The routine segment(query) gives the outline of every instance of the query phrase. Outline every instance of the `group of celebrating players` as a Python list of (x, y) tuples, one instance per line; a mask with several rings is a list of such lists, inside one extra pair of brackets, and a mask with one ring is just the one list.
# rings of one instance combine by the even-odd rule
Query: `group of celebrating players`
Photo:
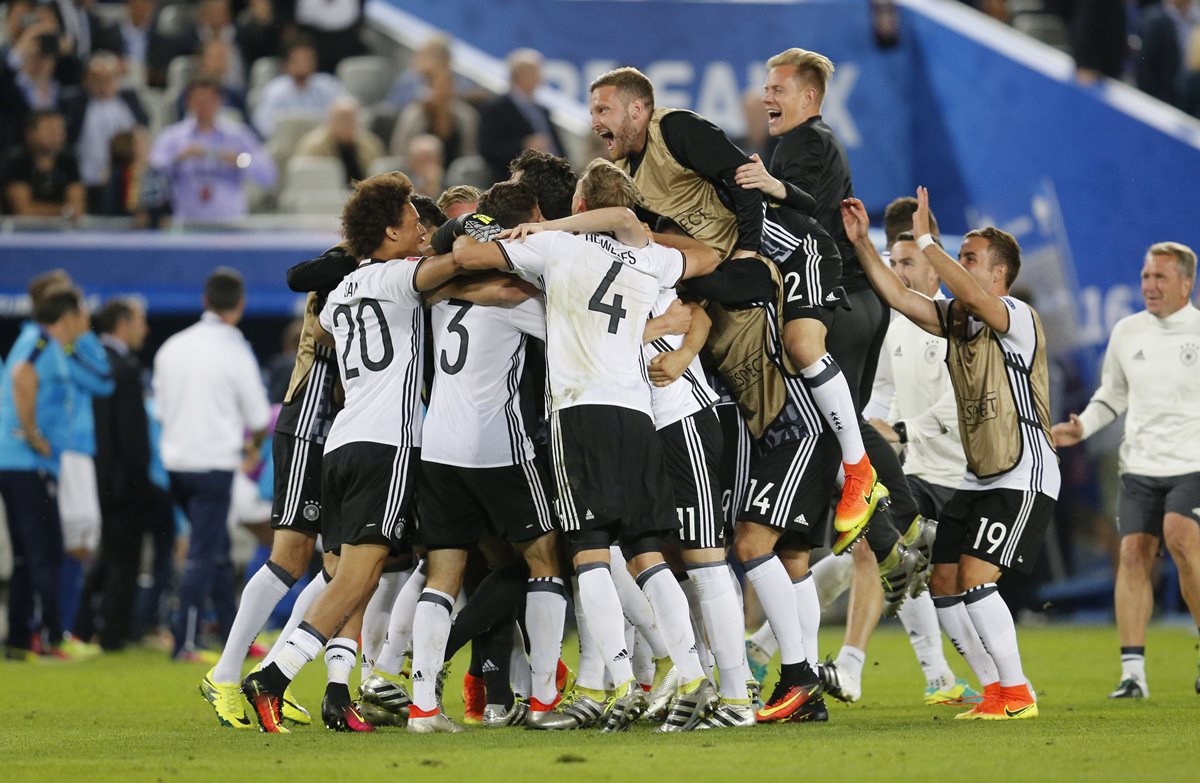
[[(223, 725), (277, 732), (312, 721), (288, 688), (300, 669), (324, 651), (329, 676), (321, 717), (331, 730), (367, 731), (391, 723), (419, 733), (461, 731), (442, 709), (442, 687), (453, 653), (471, 642), (481, 671), (466, 676), (467, 720), (489, 726), (622, 731), (643, 716), (674, 732), (829, 719), (822, 695), (858, 699), (865, 642), (847, 643), (835, 662), (817, 663), (821, 599), (845, 587), (850, 572), (876, 623), (881, 605), (902, 616), (928, 680), (926, 702), (967, 707), (958, 717), (1000, 720), (1035, 717), (1039, 709), (1022, 669), (1013, 617), (995, 587), (1003, 570), (1031, 571), (1058, 495), (1059, 471), (1050, 433), (1046, 355), (1038, 314), (1008, 293), (1021, 266), (1014, 237), (992, 226), (967, 233), (957, 261), (942, 250), (925, 190), (888, 207), (890, 269), (869, 238), (867, 213), (854, 194), (844, 150), (819, 113), (833, 64), (821, 54), (791, 48), (768, 61), (764, 100), (776, 146), (769, 165), (740, 151), (717, 126), (691, 112), (656, 107), (651, 81), (633, 67), (606, 72), (590, 86), (591, 125), (610, 152), (577, 177), (565, 160), (527, 151), (512, 163), (512, 178), (481, 194), (454, 187), (436, 203), (416, 195), (398, 171), (358, 182), (342, 216), (345, 243), (289, 271), (289, 286), (308, 295), (299, 356), (274, 439), (276, 487), (272, 560), (249, 582), (221, 660), (200, 685)], [(307, 568), (319, 533), (325, 568), (300, 596), (290, 622), (261, 666), (242, 679), (245, 653), (279, 599)], [(883, 353), (903, 421), (863, 418)], [(573, 594), (581, 655), (573, 684), (560, 659), (569, 589)], [(768, 622), (747, 643), (740, 574), (760, 601)], [(939, 624), (972, 669), (980, 689), (953, 675), (942, 654)], [(774, 649), (782, 662), (773, 691), (759, 693)], [(348, 685), (362, 639), (362, 682), (353, 699)], [(810, 572), (810, 551), (829, 545), (834, 554)]]

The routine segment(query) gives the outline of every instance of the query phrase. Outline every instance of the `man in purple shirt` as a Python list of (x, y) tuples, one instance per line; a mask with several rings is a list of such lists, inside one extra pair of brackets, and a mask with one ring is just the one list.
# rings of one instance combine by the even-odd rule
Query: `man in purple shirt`
[(217, 221), (235, 220), (247, 214), (247, 202), (242, 183), (248, 178), (265, 188), (273, 187), (277, 175), (274, 163), (251, 129), (242, 123), (218, 116), (221, 106), (220, 84), (212, 79), (198, 78), (190, 87), (188, 98), (188, 117), (164, 129), (151, 150), (150, 164), (166, 174), (170, 181), (173, 212), (178, 220)]

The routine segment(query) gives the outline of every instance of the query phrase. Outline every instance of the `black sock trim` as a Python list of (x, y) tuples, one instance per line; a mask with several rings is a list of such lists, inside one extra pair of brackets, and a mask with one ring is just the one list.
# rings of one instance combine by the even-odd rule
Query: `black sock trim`
[(285, 584), (288, 589), (294, 586), (297, 580), (285, 569), (274, 561), (268, 560), (265, 565), (279, 580)]
[(1145, 646), (1123, 646), (1119, 648), (1121, 656), (1132, 655), (1144, 657), (1145, 655)]
[(638, 574), (635, 580), (639, 588), (643, 589), (648, 580), (657, 574), (669, 568), (665, 562), (660, 562), (650, 567)]
[(945, 596), (936, 596), (932, 598), (935, 608), (949, 608), (963, 602), (964, 598), (964, 594), (957, 594)]
[(742, 562), (744, 572), (748, 572), (756, 568), (776, 557), (774, 551)]
[(444, 596), (425, 588), (418, 599), (418, 604), (423, 602), (428, 603), (433, 603), (446, 609), (447, 613), (452, 613), (453, 609), (453, 602), (449, 600)]
[(966, 591), (964, 598), (964, 602), (969, 605), (984, 599), (993, 594), (998, 593), (998, 586), (994, 583), (985, 583), (972, 588)]
[(603, 569), (611, 572), (611, 568), (610, 563), (599, 561), (598, 562), (586, 563), (576, 567), (576, 574), (581, 575), (586, 572), (598, 569)]
[(357, 658), (357, 648), (351, 648), (343, 644), (331, 644), (326, 645), (326, 654), (333, 650), (338, 649), (346, 651), (353, 658)]
[(802, 578), (792, 580), (793, 585), (798, 585), (803, 583), (812, 577), (812, 571), (808, 571)]
[(566, 595), (565, 585), (562, 580), (556, 577), (540, 577), (538, 578), (530, 578), (527, 583), (527, 592), (548, 592), (560, 595), (565, 599)]
[(699, 563), (686, 563), (684, 567), (689, 571), (707, 568), (722, 567), (727, 565), (726, 560), (720, 560), (716, 561)]
[(328, 639), (319, 632), (316, 628), (306, 621), (301, 621), (298, 626), (298, 630), (302, 630), (310, 634), (320, 642), (321, 646), (325, 646), (328, 642)]
[(831, 355), (827, 354), (817, 361), (825, 362), (825, 366), (818, 374), (812, 377), (803, 377), (804, 382), (810, 389), (815, 388), (829, 381), (841, 372), (839, 365), (834, 360)]
[(333, 576), (329, 574), (328, 570), (322, 566), (321, 575), (327, 585), (333, 580)]

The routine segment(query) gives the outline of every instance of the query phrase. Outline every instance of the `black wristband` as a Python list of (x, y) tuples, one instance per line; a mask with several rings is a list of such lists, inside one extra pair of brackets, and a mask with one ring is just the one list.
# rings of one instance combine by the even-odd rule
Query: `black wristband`
[(906, 423), (903, 421), (898, 421), (893, 424), (892, 427), (898, 438), (900, 444), (908, 444), (908, 436)]

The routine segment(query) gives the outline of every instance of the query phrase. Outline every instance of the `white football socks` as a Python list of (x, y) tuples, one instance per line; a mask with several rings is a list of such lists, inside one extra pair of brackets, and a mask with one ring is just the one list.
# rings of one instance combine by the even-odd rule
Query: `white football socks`
[(545, 705), (552, 704), (557, 695), (556, 682), (557, 667), (561, 652), (566, 609), (565, 585), (562, 579), (556, 577), (530, 578), (527, 587), (525, 620), (530, 646), (527, 669), (531, 671), (531, 695)]
[(362, 663), (361, 679), (366, 680), (371, 674), (372, 669), (382, 649), (390, 621), (391, 612), (399, 591), (413, 572), (409, 570), (386, 572), (382, 573), (377, 587), (364, 611), (361, 634), (362, 646)]
[(789, 576), (783, 564), (774, 553), (748, 560), (744, 564), (746, 576), (754, 586), (780, 648), (781, 663), (785, 665), (803, 663), (806, 659), (803, 634), (800, 624), (796, 596)]
[(326, 646), (325, 659), (327, 670), (327, 682), (333, 684), (348, 685), (349, 676), (356, 662), (358, 645), (356, 640), (343, 637), (338, 637), (330, 640)]
[(412, 699), (415, 706), (427, 712), (439, 709), (436, 691), (437, 679), (444, 663), (446, 646), (451, 623), (450, 617), (454, 604), (455, 597), (427, 586), (422, 592), (416, 606), (413, 635)]
[(939, 622), (951, 642), (960, 653), (971, 669), (980, 685), (985, 686), (998, 682), (999, 676), (995, 663), (984, 646), (983, 642), (963, 601), (963, 594), (948, 596), (935, 596), (933, 601)]
[(899, 610), (899, 618), (908, 635), (910, 643), (925, 676), (928, 686), (937, 689), (953, 687), (956, 679), (944, 655), (941, 632), (932, 598), (927, 590), (915, 598), (909, 598), (903, 602)]
[(248, 650), (278, 604), (296, 581), (283, 568), (269, 560), (256, 572), (243, 589), (236, 615), (221, 655), (213, 673), (214, 683), (234, 683), (242, 681), (242, 669)]
[(821, 607), (811, 570), (808, 574), (793, 583), (796, 596), (799, 620), (803, 637), (805, 653), (805, 659), (814, 670), (819, 660), (819, 632), (821, 616)]
[(374, 669), (393, 676), (398, 675), (403, 667), (403, 658), (412, 641), (414, 620), (417, 603), (426, 583), (426, 571), (423, 560), (416, 568), (400, 590), (392, 607), (384, 643), (374, 665)]
[(745, 670), (744, 619), (733, 585), (732, 573), (723, 560), (717, 562), (688, 564), (688, 574), (698, 593), (704, 625), (719, 674), (719, 693), (723, 698), (737, 700), (747, 699)]
[(262, 662), (264, 667), (273, 662), (278, 654), (283, 648), (289, 638), (302, 621), (312, 604), (328, 584), (329, 580), (323, 568), (310, 582), (297, 598), (288, 620), (276, 641)]
[(602, 655), (606, 667), (617, 685), (623, 684), (633, 678), (630, 653), (625, 644), (624, 623), (620, 602), (608, 563), (590, 563), (578, 567), (578, 598), (582, 605), (588, 627)]
[(1014, 620), (995, 583), (986, 583), (967, 590), (963, 600), (973, 624), (996, 667), (1001, 687), (1012, 687), (1027, 684), (1021, 662)]
[(845, 376), (832, 356), (827, 353), (813, 364), (800, 370), (807, 387), (829, 428), (837, 438), (841, 449), (843, 462), (852, 465), (857, 464), (866, 454), (859, 428), (859, 418)]

